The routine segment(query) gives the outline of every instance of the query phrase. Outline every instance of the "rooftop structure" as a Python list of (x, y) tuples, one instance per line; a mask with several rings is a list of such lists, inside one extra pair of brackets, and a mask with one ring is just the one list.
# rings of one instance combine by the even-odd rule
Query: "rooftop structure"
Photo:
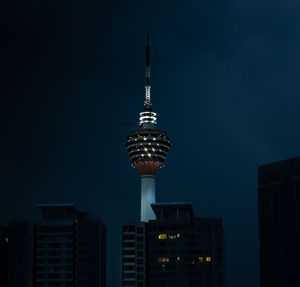
[(133, 166), (139, 169), (141, 176), (141, 221), (147, 222), (151, 219), (155, 219), (155, 215), (150, 205), (155, 202), (155, 177), (157, 169), (163, 166), (171, 144), (165, 132), (161, 130), (156, 129), (157, 120), (156, 113), (152, 111), (152, 106), (150, 94), (151, 87), (150, 82), (150, 54), (149, 35), (147, 35), (146, 56), (146, 77), (145, 94), (144, 111), (140, 113), (139, 124), (139, 129), (132, 131), (127, 138), (125, 146), (131, 159)]
[(77, 217), (80, 217), (88, 215), (87, 214), (83, 212), (78, 211), (72, 203), (39, 203), (41, 204), (37, 204), (37, 206), (41, 211), (41, 215), (43, 219), (51, 221), (64, 220), (73, 220)]
[(191, 202), (157, 202), (153, 204), (151, 204), (151, 205), (154, 212), (157, 218), (158, 219), (162, 220), (164, 219), (175, 218), (177, 219), (183, 216), (183, 215), (188, 216), (193, 218), (194, 214)]

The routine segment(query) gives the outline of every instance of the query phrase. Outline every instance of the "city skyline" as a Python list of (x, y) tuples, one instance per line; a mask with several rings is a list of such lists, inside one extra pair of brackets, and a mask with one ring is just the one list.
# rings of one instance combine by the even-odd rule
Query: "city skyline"
[[(112, 3), (92, 2), (84, 5), (76, 1), (65, 3), (55, 1), (48, 5), (28, 1), (24, 3), (4, 3), (3, 34), (7, 39), (4, 53), (1, 116), (1, 190), (3, 197), (0, 204), (1, 212), (0, 224), (4, 227), (10, 219), (36, 218), (38, 213), (33, 206), (38, 202), (73, 202), (79, 208), (101, 216), (108, 227), (108, 286), (117, 286), (121, 280), (121, 245), (120, 232), (124, 217), (135, 220), (139, 218), (139, 175), (130, 169), (128, 156), (124, 151), (124, 139), (131, 128), (119, 125), (123, 122), (134, 122), (141, 106), (140, 100), (144, 93), (144, 40), (146, 32), (150, 32), (153, 56), (152, 90), (155, 97), (155, 110), (160, 114), (159, 127), (166, 127), (174, 145), (170, 151), (166, 163), (167, 168), (159, 171), (157, 200), (192, 201), (196, 214), (207, 217), (222, 217), (226, 236), (227, 284), (233, 287), (259, 285), (258, 269), (257, 167), (262, 164), (281, 160), (299, 155), (300, 135), (297, 124), (300, 120), (298, 109), (299, 40), (298, 31), (299, 20), (296, 3), (292, 2), (247, 1), (239, 4), (233, 1), (225, 3), (172, 2), (154, 3), (112, 1)], [(244, 285), (244, 278), (250, 278)]]

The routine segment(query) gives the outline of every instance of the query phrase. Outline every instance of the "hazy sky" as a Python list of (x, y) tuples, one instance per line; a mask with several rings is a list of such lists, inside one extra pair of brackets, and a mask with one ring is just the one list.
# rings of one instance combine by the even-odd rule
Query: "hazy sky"
[(39, 216), (34, 204), (38, 202), (72, 201), (80, 209), (101, 216), (108, 228), (108, 287), (121, 286), (121, 223), (139, 218), (140, 183), (138, 171), (131, 168), (129, 158), (124, 147), (125, 138), (132, 127), (119, 126), (121, 122), (137, 122), (139, 112), (143, 110), (144, 92), (144, 49), (146, 32), (150, 32), (151, 42), (152, 101), (154, 110), (158, 113), (158, 127), (166, 131), (173, 144), (164, 169), (157, 171), (157, 200), (181, 200), (192, 201), (196, 215), (206, 217), (223, 217), (226, 236), (227, 287), (258, 287), (259, 273), (256, 175), (258, 165), (300, 155), (299, 109), (300, 41), (300, 2), (295, 0), (275, 1), (260, 0), (228, 1), (205, 0), (191, 1), (162, 0), (100, 1), (57, 1), (18, 1), (2, 1), (0, 9), (2, 43), (1, 48), (0, 158), (1, 224), (5, 225), (10, 219), (31, 219)]

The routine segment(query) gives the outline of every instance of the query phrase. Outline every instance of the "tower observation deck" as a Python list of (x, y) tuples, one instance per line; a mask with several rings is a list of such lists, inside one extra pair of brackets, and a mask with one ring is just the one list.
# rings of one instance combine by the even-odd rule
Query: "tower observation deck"
[(140, 113), (139, 122), (139, 129), (133, 131), (127, 136), (127, 140), (125, 146), (131, 159), (133, 166), (139, 169), (141, 177), (141, 221), (146, 222), (152, 219), (156, 219), (155, 215), (151, 207), (151, 204), (155, 203), (155, 177), (157, 169), (163, 166), (171, 144), (169, 139), (164, 131), (156, 129), (156, 119), (157, 121), (156, 113), (152, 111), (150, 93), (151, 88), (150, 83), (150, 52), (149, 37), (147, 34), (146, 57), (146, 77), (145, 94), (144, 111)]

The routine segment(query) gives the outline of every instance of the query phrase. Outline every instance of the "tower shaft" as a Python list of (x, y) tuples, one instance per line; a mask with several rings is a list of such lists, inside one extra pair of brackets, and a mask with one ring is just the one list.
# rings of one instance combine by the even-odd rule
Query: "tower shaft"
[(157, 170), (161, 165), (161, 163), (153, 161), (147, 161), (143, 162), (139, 162), (134, 165), (139, 169), (141, 176), (141, 222), (147, 222), (150, 220), (154, 220), (157, 218), (156, 217), (151, 206), (151, 204), (155, 204), (155, 175)]
[(141, 221), (143, 222), (147, 222), (150, 220), (155, 220), (156, 218), (152, 208), (151, 209), (151, 204), (155, 203), (155, 176), (153, 175), (142, 175), (141, 178)]

